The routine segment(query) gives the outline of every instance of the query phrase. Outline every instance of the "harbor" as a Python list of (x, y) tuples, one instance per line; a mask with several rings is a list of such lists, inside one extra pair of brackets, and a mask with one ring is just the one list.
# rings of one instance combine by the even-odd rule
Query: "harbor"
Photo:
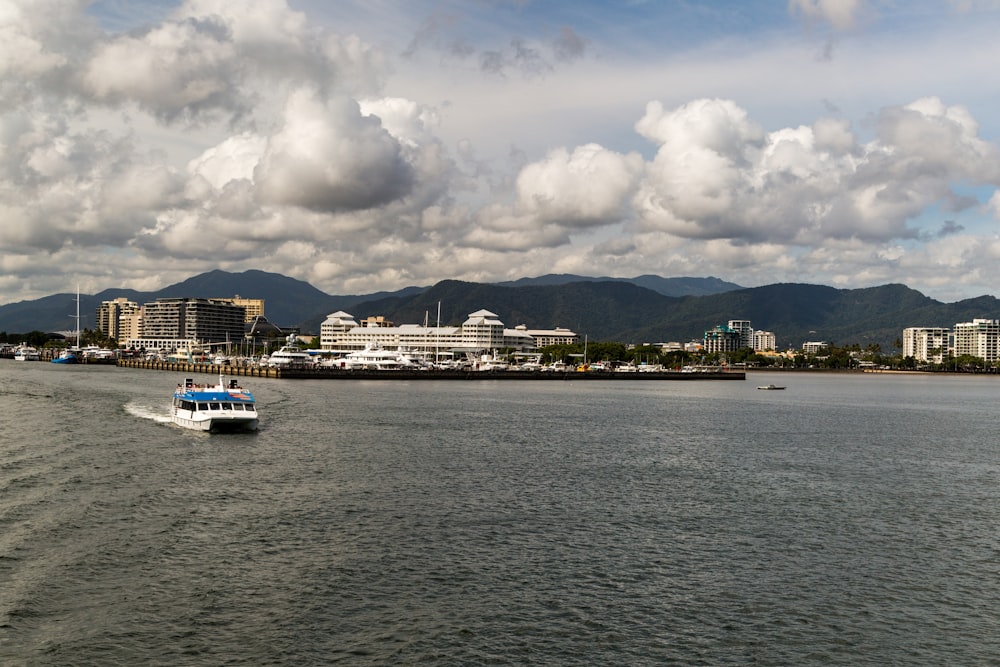
[(649, 372), (511, 370), (482, 371), (449, 369), (408, 370), (404, 369), (384, 370), (346, 369), (310, 366), (261, 367), (256, 365), (233, 365), (138, 359), (120, 359), (116, 362), (118, 367), (184, 373), (201, 373), (218, 375), (290, 379), (372, 380), (466, 380), (585, 381), (741, 381), (747, 379), (744, 370), (729, 370), (722, 367), (718, 370), (689, 372), (668, 370)]

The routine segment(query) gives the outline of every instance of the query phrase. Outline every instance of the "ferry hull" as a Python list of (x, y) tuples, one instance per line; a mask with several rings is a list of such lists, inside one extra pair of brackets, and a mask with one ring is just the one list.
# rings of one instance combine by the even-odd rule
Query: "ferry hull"
[(178, 414), (173, 414), (173, 423), (185, 428), (206, 432), (219, 433), (242, 432), (249, 432), (256, 431), (258, 427), (258, 418), (230, 418), (223, 416), (218, 417), (194, 418)]

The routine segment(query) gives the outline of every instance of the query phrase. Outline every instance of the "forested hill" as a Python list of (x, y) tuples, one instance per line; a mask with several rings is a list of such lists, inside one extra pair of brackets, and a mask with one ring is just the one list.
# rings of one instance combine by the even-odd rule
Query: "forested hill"
[(549, 286), (510, 287), (446, 280), (415, 296), (372, 301), (356, 305), (351, 313), (358, 317), (380, 314), (396, 322), (435, 322), (440, 301), (442, 324), (459, 324), (472, 312), (484, 308), (495, 313), (509, 328), (523, 323), (529, 328), (566, 327), (592, 340), (613, 340), (630, 343), (700, 340), (706, 330), (730, 320), (749, 320), (755, 329), (775, 332), (779, 348), (800, 347), (805, 341), (822, 341), (839, 345), (878, 345), (885, 352), (891, 352), (906, 326), (949, 326), (976, 318), (1000, 319), (1000, 301), (990, 295), (945, 305), (905, 286), (895, 284), (863, 289), (845, 290), (810, 284), (777, 284), (704, 296), (668, 297), (630, 283), (592, 281)]
[[(596, 341), (609, 340), (631, 343), (701, 340), (706, 330), (732, 320), (749, 320), (755, 329), (775, 332), (779, 349), (801, 346), (804, 341), (823, 341), (839, 345), (879, 345), (884, 352), (891, 352), (906, 326), (949, 326), (976, 318), (1000, 319), (1000, 301), (989, 295), (946, 305), (900, 284), (850, 290), (807, 284), (777, 284), (753, 288), (727, 289), (732, 284), (712, 279), (682, 279), (684, 286), (661, 279), (645, 281), (659, 289), (726, 290), (716, 293), (672, 297), (634, 282), (644, 278), (561, 282), (565, 276), (543, 277), (516, 284), (499, 285), (446, 280), (430, 287), (411, 287), (397, 292), (362, 295), (329, 295), (300, 280), (261, 271), (237, 273), (213, 271), (153, 292), (110, 290), (80, 297), (81, 326), (93, 328), (95, 309), (103, 301), (123, 296), (140, 303), (163, 297), (215, 297), (236, 296), (265, 299), (265, 314), (278, 327), (296, 326), (304, 333), (316, 333), (328, 313), (344, 309), (359, 319), (381, 315), (397, 323), (437, 323), (439, 303), (442, 324), (461, 324), (470, 313), (483, 309), (493, 312), (509, 327), (520, 325), (542, 329), (565, 327)], [(71, 331), (74, 325), (75, 294), (59, 294), (36, 300), (0, 306), (0, 332), (16, 333), (32, 331)]]

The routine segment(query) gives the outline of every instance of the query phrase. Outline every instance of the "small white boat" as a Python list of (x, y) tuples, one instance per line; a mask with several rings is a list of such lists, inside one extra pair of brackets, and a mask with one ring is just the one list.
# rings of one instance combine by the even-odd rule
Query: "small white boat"
[(782, 386), (778, 386), (773, 384), (769, 384), (767, 385), (757, 386), (757, 390), (783, 390), (787, 387)]
[(37, 348), (25, 344), (21, 344), (15, 349), (14, 360), (19, 361), (39, 361), (41, 357), (40, 353)]
[(253, 431), (257, 429), (259, 420), (254, 396), (239, 385), (236, 379), (231, 379), (227, 386), (221, 374), (217, 385), (199, 385), (189, 378), (182, 384), (178, 384), (173, 395), (172, 422), (180, 426), (196, 430), (214, 432), (228, 432)]
[(478, 358), (473, 358), (470, 363), (472, 371), (483, 372), (505, 371), (509, 369), (509, 365), (506, 360), (500, 357), (495, 353), (481, 354)]

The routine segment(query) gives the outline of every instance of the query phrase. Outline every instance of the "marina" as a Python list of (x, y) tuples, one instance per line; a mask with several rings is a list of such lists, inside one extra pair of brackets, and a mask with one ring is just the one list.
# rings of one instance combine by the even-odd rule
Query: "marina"
[(720, 368), (716, 371), (671, 371), (619, 373), (600, 371), (583, 372), (574, 369), (565, 371), (517, 370), (476, 371), (452, 369), (414, 370), (402, 369), (338, 368), (318, 365), (302, 366), (263, 367), (256, 365), (220, 365), (212, 363), (198, 363), (140, 359), (118, 359), (118, 367), (184, 373), (204, 373), (216, 375), (223, 373), (234, 376), (293, 379), (364, 380), (454, 380), (473, 381), (477, 380), (578, 381), (740, 381), (746, 380), (746, 371)]

